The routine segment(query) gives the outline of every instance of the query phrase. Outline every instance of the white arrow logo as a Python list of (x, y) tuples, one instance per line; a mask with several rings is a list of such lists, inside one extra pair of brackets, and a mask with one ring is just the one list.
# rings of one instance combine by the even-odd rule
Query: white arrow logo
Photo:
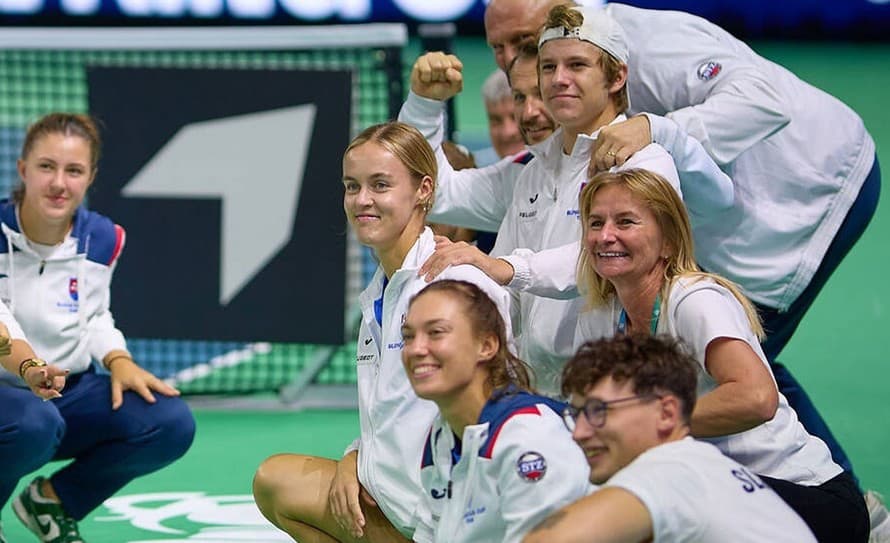
[(287, 244), (291, 237), (316, 110), (314, 105), (310, 104), (186, 125), (145, 165), (123, 189), (123, 194), (130, 197), (195, 198), (222, 198), (220, 304), (226, 306), (274, 256)]

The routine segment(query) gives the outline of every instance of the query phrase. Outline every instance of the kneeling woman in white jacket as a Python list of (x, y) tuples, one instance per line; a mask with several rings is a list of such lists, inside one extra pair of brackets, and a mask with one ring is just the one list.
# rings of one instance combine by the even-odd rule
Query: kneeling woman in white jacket
[[(436, 250), (432, 231), (425, 226), (426, 215), (432, 205), (437, 171), (435, 154), (418, 131), (408, 125), (395, 122), (372, 126), (357, 136), (343, 154), (344, 211), (359, 242), (373, 249), (380, 266), (360, 299), (363, 317), (358, 339), (356, 363), (361, 436), (349, 446), (341, 461), (298, 454), (280, 454), (267, 459), (258, 469), (254, 482), (254, 495), (259, 508), (270, 521), (302, 543), (341, 541), (406, 541), (412, 537), (417, 521), (417, 510), (422, 498), (418, 465), (425, 435), (436, 413), (436, 405), (415, 397), (401, 363), (402, 339), (401, 331), (410, 298), (428, 283), (417, 274), (421, 264)], [(439, 278), (463, 279), (478, 285), (497, 302), (504, 319), (509, 323), (509, 297), (505, 290), (475, 267), (465, 265), (448, 268)]]
[[(127, 350), (125, 338), (116, 327), (110, 309), (110, 282), (124, 243), (124, 230), (106, 217), (86, 209), (81, 202), (96, 176), (101, 140), (94, 122), (85, 115), (52, 112), (32, 124), (26, 133), (17, 169), (21, 182), (10, 200), (0, 200), (0, 298), (11, 314), (5, 321), (14, 340), (27, 341), (34, 353), (18, 355), (12, 371), (0, 370), (0, 412), (9, 426), (0, 425), (0, 466), (0, 506), (7, 500), (20, 478), (53, 459), (73, 460), (47, 477), (37, 476), (13, 502), (14, 514), (43, 541), (80, 542), (77, 522), (135, 478), (156, 471), (182, 456), (192, 443), (196, 426), (188, 406), (174, 389), (137, 365)], [(35, 369), (47, 366), (40, 357), (68, 372), (62, 396), (42, 391), (45, 402), (33, 394)], [(93, 360), (98, 361), (108, 372), (98, 372)]]
[(491, 299), (475, 285), (461, 281), (444, 280), (430, 284), (412, 300), (403, 329), (404, 344), (401, 358), (416, 395), (434, 401), (440, 410), (427, 435), (421, 463), (421, 479), (425, 494), (414, 539), (419, 542), (443, 542), (516, 541), (553, 511), (585, 495), (590, 489), (588, 481), (589, 468), (585, 457), (563, 425), (560, 414), (565, 404), (531, 393), (527, 366), (509, 351), (504, 323)]

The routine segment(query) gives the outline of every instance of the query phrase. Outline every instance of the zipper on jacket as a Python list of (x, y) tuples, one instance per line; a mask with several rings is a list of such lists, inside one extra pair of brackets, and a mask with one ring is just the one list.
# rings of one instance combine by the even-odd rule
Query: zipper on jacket
[(42, 259), (39, 268), (38, 275), (42, 275), (43, 271), (44, 272), (46, 261)]

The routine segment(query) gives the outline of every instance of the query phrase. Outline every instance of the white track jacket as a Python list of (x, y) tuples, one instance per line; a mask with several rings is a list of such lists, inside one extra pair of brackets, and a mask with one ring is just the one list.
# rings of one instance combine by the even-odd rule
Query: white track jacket
[(588, 494), (593, 489), (588, 481), (589, 467), (582, 451), (573, 441), (559, 414), (564, 405), (547, 398), (514, 390), (505, 395), (496, 393), (483, 409), (477, 424), (465, 428), (459, 444), (447, 422), (439, 415), (428, 432), (421, 462), (424, 496), (419, 525), (414, 536), (415, 541), (444, 543), (515, 542), (552, 512)]
[[(0, 299), (8, 307), (36, 354), (49, 362), (76, 373), (86, 370), (93, 359), (100, 360), (111, 350), (126, 350), (125, 337), (115, 326), (110, 309), (110, 285), (114, 269), (124, 245), (125, 231), (106, 217), (81, 207), (77, 210), (71, 232), (59, 248), (45, 260), (30, 246), (20, 228), (16, 208), (10, 201), (0, 201)], [(0, 369), (0, 381), (22, 385), (18, 377)], [(7, 323), (14, 338), (17, 333)]]
[(621, 25), (629, 38), (628, 87), (632, 113), (647, 112), (668, 117), (649, 116), (653, 140), (668, 148), (679, 134), (694, 136), (731, 177), (735, 186), (735, 205), (718, 220), (694, 229), (697, 259), (702, 267), (739, 283), (752, 300), (773, 308), (786, 309), (808, 285), (870, 171), (875, 157), (875, 146), (860, 117), (839, 100), (805, 82), (786, 69), (762, 57), (721, 28), (701, 18), (683, 12), (649, 10), (609, 2), (605, 8)]
[[(403, 533), (410, 536), (414, 530), (416, 509), (422, 497), (418, 464), (425, 436), (437, 412), (437, 406), (432, 402), (420, 399), (415, 395), (402, 365), (401, 352), (403, 345), (401, 329), (411, 298), (427, 284), (416, 272), (435, 249), (432, 230), (426, 228), (384, 289), (384, 274), (382, 268), (378, 269), (366, 290), (360, 296), (362, 319), (358, 340), (356, 364), (361, 437), (346, 450), (359, 449), (358, 474), (360, 482), (371, 494), (389, 520)], [(496, 302), (510, 330), (509, 299), (507, 292), (474, 266), (462, 265), (448, 268), (436, 278), (464, 280), (476, 284)], [(382, 298), (382, 328), (375, 315), (375, 305)]]

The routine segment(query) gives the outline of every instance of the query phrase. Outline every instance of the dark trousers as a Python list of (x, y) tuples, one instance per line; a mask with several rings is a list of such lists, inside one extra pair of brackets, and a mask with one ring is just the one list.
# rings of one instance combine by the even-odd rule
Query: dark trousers
[(183, 455), (192, 444), (196, 425), (187, 404), (180, 398), (171, 398), (155, 393), (156, 404), (149, 404), (132, 391), (125, 392), (123, 405), (116, 411), (111, 410), (110, 377), (91, 370), (69, 377), (62, 397), (45, 403), (28, 390), (0, 385), (0, 506), (7, 501), (20, 478), (51, 460), (74, 459), (51, 476), (51, 482), (67, 513), (78, 521), (133, 479), (160, 469)]
[(804, 390), (785, 366), (778, 362), (777, 358), (797, 328), (805, 314), (834, 271), (866, 229), (877, 208), (881, 185), (881, 178), (878, 160), (876, 155), (873, 166), (852, 206), (808, 286), (785, 312), (757, 304), (767, 337), (762, 344), (765, 354), (770, 363), (780, 391), (786, 398), (807, 431), (825, 442), (831, 451), (833, 459), (846, 471), (853, 475), (853, 468), (851, 462)]
[(819, 486), (805, 486), (782, 480), (761, 476), (762, 480), (772, 488), (805, 521), (820, 543), (868, 543), (870, 529), (868, 509), (855, 481), (849, 473), (844, 472)]

